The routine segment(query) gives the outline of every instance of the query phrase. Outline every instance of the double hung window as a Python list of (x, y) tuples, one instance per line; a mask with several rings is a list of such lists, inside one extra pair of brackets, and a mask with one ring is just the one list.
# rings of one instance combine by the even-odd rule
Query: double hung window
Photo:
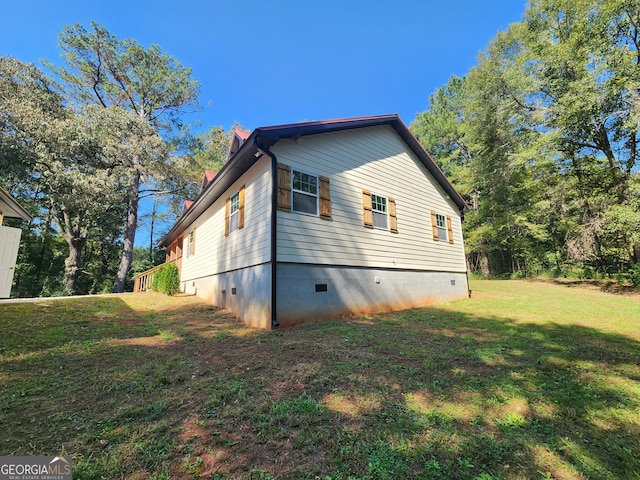
[(373, 227), (388, 230), (388, 213), (387, 198), (383, 196), (371, 193), (372, 211), (372, 219)]
[(239, 201), (239, 193), (237, 193), (230, 198), (229, 228), (230, 233), (238, 229), (239, 207), (240, 202)]
[(240, 187), (238, 192), (226, 199), (225, 206), (225, 228), (224, 233), (225, 237), (228, 237), (230, 233), (244, 228), (244, 215), (245, 193), (245, 187), (244, 185)]
[(363, 223), (365, 227), (391, 231), (391, 233), (398, 233), (396, 206), (396, 202), (394, 198), (381, 195), (362, 189)]
[(439, 241), (448, 242), (448, 235), (446, 218), (444, 215), (436, 213), (436, 221), (438, 236)]
[(187, 257), (194, 255), (195, 251), (195, 229), (189, 233), (187, 240)]
[(431, 213), (431, 220), (433, 239), (434, 241), (447, 242), (451, 244), (454, 243), (453, 234), (452, 221), (450, 216), (438, 213), (432, 210)]
[(318, 216), (318, 178), (317, 176), (301, 172), (296, 170), (292, 170), (292, 211), (302, 213)]

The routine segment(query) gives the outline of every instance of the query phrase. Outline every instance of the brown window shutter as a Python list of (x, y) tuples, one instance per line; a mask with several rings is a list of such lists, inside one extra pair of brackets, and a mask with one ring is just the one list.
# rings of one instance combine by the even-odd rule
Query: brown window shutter
[(278, 176), (277, 180), (278, 186), (278, 203), (277, 208), (286, 211), (291, 211), (291, 179), (290, 166), (284, 164), (278, 163)]
[(245, 192), (245, 187), (244, 185), (240, 187), (239, 194), (239, 199), (238, 222), (238, 229), (240, 229), (244, 228), (244, 214)]
[(363, 215), (363, 223), (365, 227), (369, 228), (373, 228), (372, 213), (372, 207), (371, 192), (366, 190), (362, 190)]
[(227, 237), (229, 236), (229, 228), (230, 210), (230, 198), (227, 198), (225, 204), (225, 227), (224, 236)]
[(438, 241), (438, 230), (437, 225), (436, 212), (432, 210), (431, 211), (431, 215), (432, 231), (433, 239), (434, 241)]
[(453, 233), (451, 217), (450, 216), (446, 216), (447, 227), (448, 233), (448, 240), (450, 244), (453, 244), (454, 242), (453, 237)]
[(394, 198), (390, 197), (388, 199), (390, 226), (390, 232), (394, 233), (398, 233), (397, 224), (396, 207), (396, 203)]
[(330, 181), (328, 177), (319, 176), (320, 190), (320, 217), (323, 219), (331, 219), (331, 208), (330, 185)]

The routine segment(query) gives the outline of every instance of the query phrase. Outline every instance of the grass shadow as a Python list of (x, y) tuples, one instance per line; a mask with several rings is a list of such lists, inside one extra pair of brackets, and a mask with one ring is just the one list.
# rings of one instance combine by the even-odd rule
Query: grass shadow
[[(46, 317), (23, 326), (33, 338), (22, 345), (18, 326), (10, 337), (3, 337), (0, 361), (0, 419), (6, 435), (0, 443), (0, 454), (24, 455), (68, 453), (74, 456), (76, 478), (150, 477), (157, 478), (460, 478), (637, 478), (640, 468), (640, 343), (629, 337), (577, 325), (522, 323), (512, 318), (481, 316), (439, 308), (426, 308), (305, 325), (274, 332), (250, 330), (229, 316), (195, 299), (179, 299), (159, 311), (128, 304), (84, 304), (45, 307)], [(2, 329), (16, 323), (26, 312), (2, 309)], [(82, 330), (83, 321), (94, 327), (91, 333)], [(51, 333), (37, 336), (37, 328)]]

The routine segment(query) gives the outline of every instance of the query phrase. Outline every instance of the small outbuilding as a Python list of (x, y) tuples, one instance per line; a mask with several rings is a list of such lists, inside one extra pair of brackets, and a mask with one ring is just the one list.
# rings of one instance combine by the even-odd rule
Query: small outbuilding
[(32, 217), (7, 191), (0, 187), (0, 298), (8, 298), (10, 297), (14, 274), (18, 253), (21, 235), (21, 229), (3, 225), (4, 218), (17, 218), (26, 221), (30, 221)]

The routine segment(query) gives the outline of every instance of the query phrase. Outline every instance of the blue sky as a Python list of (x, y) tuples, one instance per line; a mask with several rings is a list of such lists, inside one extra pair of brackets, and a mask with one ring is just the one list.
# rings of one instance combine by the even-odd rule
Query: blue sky
[[(121, 39), (132, 38), (145, 47), (155, 44), (193, 70), (193, 77), (201, 83), (200, 109), (184, 117), (198, 132), (217, 125), (228, 129), (238, 120), (247, 130), (262, 126), (337, 118), (398, 113), (407, 125), (426, 108), (429, 95), (453, 75), (465, 75), (497, 32), (520, 20), (526, 5), (526, 0), (325, 0), (321, 1), (289, 0), (194, 0), (190, 1), (146, 0), (0, 0), (0, 54), (39, 64), (41, 58), (59, 63), (58, 35), (64, 26), (79, 23), (87, 27), (95, 20)], [(136, 245), (149, 245), (148, 225), (142, 222), (136, 237)], [(150, 207), (145, 202), (143, 212)]]
[(237, 120), (247, 128), (309, 120), (398, 113), (407, 125), (427, 106), (427, 97), (453, 74), (464, 75), (497, 31), (520, 19), (525, 7), (525, 0), (395, 0), (324, 0), (319, 2), (279, 0), (211, 1), (115, 0), (108, 1), (76, 0), (0, 0), (0, 54), (36, 63), (42, 58), (59, 62), (58, 35), (64, 25), (80, 23), (88, 27), (93, 19), (121, 38), (132, 38), (145, 46), (155, 44), (193, 70), (193, 75), (201, 84), (200, 110), (186, 117), (191, 122), (201, 122), (200, 130), (219, 125), (228, 128)]

